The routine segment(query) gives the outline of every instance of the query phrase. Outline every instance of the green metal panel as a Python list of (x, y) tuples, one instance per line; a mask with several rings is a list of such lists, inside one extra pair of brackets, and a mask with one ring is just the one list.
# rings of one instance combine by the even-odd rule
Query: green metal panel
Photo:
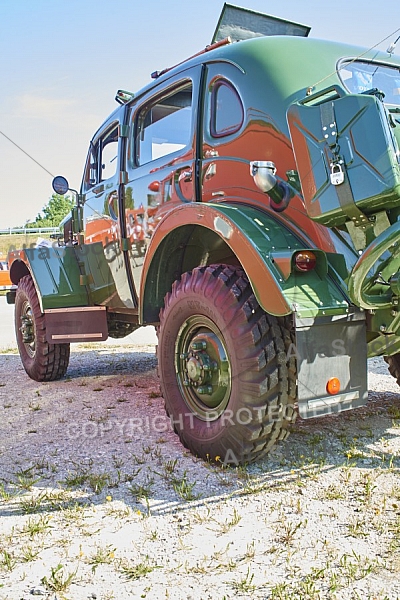
[[(87, 285), (90, 303), (95, 305), (106, 304), (111, 304), (111, 298), (117, 303), (116, 285), (104, 252), (104, 248), (101, 242), (95, 242), (95, 243), (78, 246), (74, 249), (82, 272), (81, 279), (82, 283)], [(123, 269), (122, 276), (126, 279), (126, 273)]]
[(56, 246), (27, 249), (26, 254), (43, 310), (54, 308), (61, 308), (87, 306), (104, 303), (115, 294), (115, 285), (108, 265), (104, 255), (102, 244), (98, 242), (74, 247), (60, 247)]
[[(300, 318), (322, 315), (340, 314), (347, 311), (349, 303), (331, 276), (317, 268), (307, 273), (301, 273), (293, 270), (286, 279), (275, 263), (274, 256), (278, 253), (283, 251), (293, 253), (297, 250), (306, 248), (305, 244), (280, 222), (267, 214), (252, 207), (241, 205), (213, 204), (212, 207), (228, 217), (256, 249), (258, 253), (262, 258), (266, 268), (270, 271), (288, 304), (296, 311)], [(263, 284), (262, 272), (259, 279), (251, 282), (256, 296), (259, 300), (259, 289)], [(317, 250), (319, 261), (323, 260), (326, 264), (326, 254)], [(262, 307), (268, 312), (268, 307)], [(239, 254), (238, 259), (242, 260)]]
[(52, 308), (56, 308), (88, 305), (88, 298), (85, 287), (80, 284), (80, 272), (74, 249), (71, 247), (54, 247), (43, 247), (27, 249), (25, 251), (43, 310)]

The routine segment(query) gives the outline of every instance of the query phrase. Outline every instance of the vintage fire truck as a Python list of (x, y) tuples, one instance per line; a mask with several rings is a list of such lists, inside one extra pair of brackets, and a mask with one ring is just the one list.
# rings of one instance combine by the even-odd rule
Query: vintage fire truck
[[(71, 343), (124, 337), (142, 325), (155, 325), (158, 333), (158, 371), (166, 410), (182, 443), (196, 455), (235, 464), (256, 460), (287, 435), (296, 415), (308, 418), (359, 407), (367, 401), (367, 357), (384, 356), (394, 377), (400, 380), (400, 60), (390, 48), (385, 52), (310, 38), (308, 27), (225, 5), (211, 46), (180, 64), (153, 74), (151, 83), (136, 93), (118, 91), (118, 106), (92, 138), (75, 207), (62, 224), (62, 238), (50, 248), (31, 248), (19, 253), (10, 268), (11, 281), (18, 286), (7, 298), (15, 304), (16, 338), (26, 374), (38, 381), (52, 381), (66, 374)], [(54, 180), (54, 191), (66, 194), (69, 184), (61, 175)]]

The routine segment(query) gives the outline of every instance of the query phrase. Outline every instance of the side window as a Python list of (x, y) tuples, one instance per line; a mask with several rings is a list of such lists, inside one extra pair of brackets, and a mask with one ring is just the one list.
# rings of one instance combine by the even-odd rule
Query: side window
[(112, 130), (107, 133), (105, 137), (101, 139), (101, 162), (100, 160), (101, 167), (100, 180), (105, 180), (111, 178), (116, 173), (118, 153), (118, 126), (114, 126)]
[(99, 182), (98, 173), (98, 156), (99, 152), (98, 151), (99, 147), (97, 143), (96, 145), (91, 144), (89, 151), (85, 180), (85, 188), (88, 189), (92, 186), (97, 184)]
[(167, 155), (186, 147), (191, 141), (192, 89), (191, 83), (164, 97), (160, 98), (155, 102), (147, 105), (139, 112), (136, 143), (136, 161), (139, 166), (156, 159)]
[(95, 144), (91, 144), (86, 165), (84, 183), (84, 189), (87, 190), (104, 180), (111, 178), (116, 173), (118, 150), (118, 125), (115, 125), (102, 136)]
[(219, 80), (213, 85), (211, 92), (211, 107), (210, 132), (213, 137), (221, 137), (235, 133), (239, 130), (243, 123), (244, 113), (242, 102), (238, 94), (231, 84), (225, 81)]

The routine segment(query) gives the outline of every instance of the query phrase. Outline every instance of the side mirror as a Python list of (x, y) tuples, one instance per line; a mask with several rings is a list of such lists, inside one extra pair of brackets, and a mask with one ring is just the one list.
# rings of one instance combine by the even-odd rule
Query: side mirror
[(69, 190), (69, 184), (65, 177), (61, 176), (57, 176), (53, 179), (52, 184), (53, 190), (54, 190), (56, 194), (63, 195)]

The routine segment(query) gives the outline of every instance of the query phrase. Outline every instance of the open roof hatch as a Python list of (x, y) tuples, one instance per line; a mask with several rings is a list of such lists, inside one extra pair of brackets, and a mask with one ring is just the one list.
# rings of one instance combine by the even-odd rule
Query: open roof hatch
[[(212, 43), (199, 52), (189, 58), (193, 58), (199, 55), (212, 50), (217, 47), (234, 42), (251, 38), (276, 35), (286, 35), (307, 37), (312, 27), (310, 27), (240, 7), (226, 3), (225, 2), (216, 28), (213, 36)], [(117, 94), (116, 100), (120, 103), (126, 102), (130, 93), (120, 90)], [(159, 71), (154, 71), (151, 75), (152, 79), (156, 79), (174, 67), (169, 67)]]
[(212, 41), (214, 43), (230, 37), (233, 42), (256, 37), (279, 35), (291, 35), (307, 37), (312, 27), (310, 27), (275, 17), (225, 3), (222, 10)]

